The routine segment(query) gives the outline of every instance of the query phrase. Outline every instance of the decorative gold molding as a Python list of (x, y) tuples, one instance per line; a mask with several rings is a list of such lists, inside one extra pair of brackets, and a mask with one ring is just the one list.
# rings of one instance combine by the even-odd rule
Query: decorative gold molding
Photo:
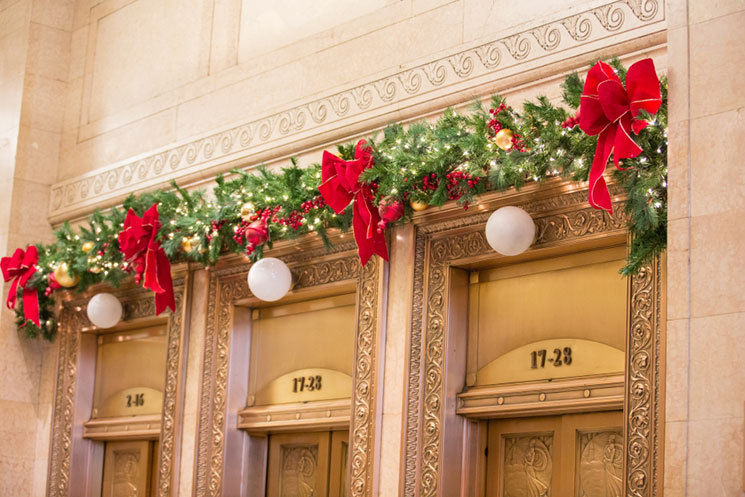
[(154, 415), (135, 416), (124, 418), (119, 418), (112, 420), (106, 418), (91, 420), (84, 423), (83, 434), (84, 438), (95, 440), (147, 439), (152, 438), (157, 438), (161, 431), (162, 427), (162, 416), (158, 414)]
[(271, 406), (258, 406), (245, 408), (238, 413), (238, 427), (252, 433), (259, 433), (276, 432), (286, 430), (325, 430), (348, 427), (350, 423), (351, 406), (348, 399), (289, 404)]
[[(295, 291), (347, 281), (357, 281), (358, 323), (356, 341), (356, 356), (353, 389), (350, 442), (352, 482), (352, 496), (372, 496), (372, 482), (375, 447), (377, 386), (379, 371), (376, 361), (381, 333), (381, 308), (383, 301), (382, 291), (385, 280), (385, 264), (375, 257), (364, 268), (360, 266), (354, 243), (338, 243), (334, 253), (328, 255), (323, 248), (299, 252), (283, 257), (296, 276)], [(199, 414), (195, 493), (197, 497), (214, 497), (222, 495), (226, 425), (226, 402), (231, 336), (233, 325), (233, 311), (235, 303), (251, 296), (246, 279), (249, 265), (244, 263), (231, 265), (217, 270), (211, 273), (208, 291), (208, 308)], [(243, 418), (252, 411), (244, 410)]]
[(607, 377), (555, 380), (549, 383), (543, 382), (501, 386), (476, 387), (458, 395), (458, 403), (457, 414), (477, 418), (487, 413), (492, 417), (505, 417), (538, 416), (579, 412), (619, 409), (623, 407), (625, 389), (623, 373)]
[[(495, 256), (486, 242), (483, 228), (489, 212), (463, 217), (418, 224), (415, 249), (413, 303), (409, 357), (403, 477), (403, 494), (407, 497), (442, 496), (442, 431), (445, 400), (444, 396), (446, 321), (445, 315), (448, 297), (448, 273), (451, 266), (482, 261)], [(660, 322), (655, 320), (655, 298), (660, 299), (660, 288), (656, 278), (649, 275), (651, 267), (632, 280), (632, 314), (630, 367), (631, 381), (627, 384), (629, 436), (627, 440), (629, 463), (629, 472), (629, 489), (643, 487), (647, 493), (629, 494), (640, 497), (653, 496), (648, 491), (657, 479), (657, 429), (644, 431), (644, 426), (659, 425), (657, 390), (653, 382), (658, 382), (659, 356), (650, 352), (650, 347), (660, 347)], [(611, 192), (616, 198), (613, 215), (587, 207), (585, 191), (562, 191), (561, 183), (550, 183), (541, 187), (535, 186), (520, 192), (495, 193), (485, 197), (482, 202), (492, 207), (503, 204), (518, 205), (531, 212), (537, 227), (537, 236), (533, 248), (539, 250), (573, 243), (594, 241), (609, 237), (625, 236), (628, 218), (617, 186), (611, 186)], [(610, 400), (620, 408), (622, 396)]]
[[(320, 145), (321, 132), (336, 132), (340, 139), (349, 133), (349, 118), (353, 116), (359, 132), (384, 123), (378, 117), (394, 110), (400, 113), (407, 107), (427, 100), (432, 110), (451, 104), (454, 88), (463, 93), (463, 101), (472, 98), (472, 90), (498, 78), (524, 74), (529, 70), (540, 70), (548, 64), (625, 42), (634, 42), (644, 35), (665, 32), (664, 2), (657, 0), (617, 0), (548, 22), (540, 20), (534, 25), (483, 44), (468, 48), (344, 90), (195, 140), (168, 147), (145, 156), (102, 167), (93, 172), (56, 184), (52, 188), (49, 215), (53, 224), (114, 203), (130, 192), (166, 184), (169, 180), (198, 173), (203, 177), (205, 168), (210, 167), (215, 174), (229, 170), (238, 161), (262, 152), (264, 160), (281, 146), (294, 147), (299, 135)], [(294, 148), (287, 153), (297, 153), (299, 149)]]
[[(68, 293), (60, 304), (58, 321), (60, 325), (58, 338), (59, 344), (57, 374), (51, 437), (50, 462), (47, 490), (48, 497), (71, 497), (70, 484), (72, 479), (86, 477), (88, 468), (75, 468), (71, 467), (73, 445), (85, 442), (81, 437), (84, 429), (74, 426), (85, 421), (77, 419), (83, 416), (87, 419), (88, 414), (80, 412), (76, 402), (78, 382), (77, 371), (80, 359), (81, 339), (86, 330), (95, 328), (87, 319), (85, 307), (91, 294), (73, 295)], [(184, 329), (185, 299), (187, 277), (182, 276), (174, 278), (176, 310), (168, 319), (168, 341), (166, 361), (167, 366), (162, 415), (158, 422), (160, 442), (158, 471), (159, 479), (158, 497), (170, 496), (178, 475), (178, 450), (181, 433), (181, 416), (183, 397), (182, 386), (185, 349)], [(155, 318), (154, 298), (151, 291), (129, 285), (115, 293), (122, 302), (124, 310), (123, 321)], [(93, 429), (92, 439), (107, 439), (106, 435), (97, 431), (98, 426), (95, 422), (88, 430)], [(152, 423), (152, 419), (132, 420), (135, 426)], [(154, 429), (143, 428), (150, 436)]]
[(664, 335), (661, 300), (662, 296), (662, 286), (661, 264), (659, 259), (645, 266), (631, 280), (630, 332), (627, 337), (627, 358), (625, 412), (625, 425), (626, 457), (625, 463), (627, 496), (632, 497), (654, 497), (658, 495), (661, 472), (662, 451), (660, 446), (663, 418), (661, 411), (662, 355)]
[(81, 313), (66, 305), (58, 315), (59, 322), (66, 324), (60, 331), (58, 338), (59, 342), (56, 383), (50, 450), (50, 460), (47, 487), (47, 496), (52, 497), (67, 497), (70, 478), (70, 467), (71, 459), (75, 380), (79, 343), (79, 332), (70, 330), (79, 330), (84, 322)]

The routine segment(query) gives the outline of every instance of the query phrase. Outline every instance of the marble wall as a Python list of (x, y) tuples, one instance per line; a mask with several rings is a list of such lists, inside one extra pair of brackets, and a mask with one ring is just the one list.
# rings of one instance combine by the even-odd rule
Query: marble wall
[(745, 280), (738, 269), (745, 246), (745, 230), (742, 220), (745, 210), (745, 182), (741, 168), (745, 155), (745, 46), (745, 2), (736, 0), (726, 1), (672, 0), (667, 3), (670, 98), (669, 155), (669, 209), (667, 380), (665, 468), (665, 496), (745, 496), (745, 378), (741, 358), (745, 350)]
[[(0, 173), (0, 249), (3, 255), (34, 240), (50, 240), (51, 227), (43, 207), (48, 204), (51, 185), (56, 181), (67, 75), (73, 3), (62, 0), (2, 0), (0, 4)], [(0, 420), (0, 494), (6, 495), (44, 495), (47, 470), (50, 423), (56, 358), (54, 345), (24, 338), (16, 331), (13, 312), (2, 306), (0, 313)]]

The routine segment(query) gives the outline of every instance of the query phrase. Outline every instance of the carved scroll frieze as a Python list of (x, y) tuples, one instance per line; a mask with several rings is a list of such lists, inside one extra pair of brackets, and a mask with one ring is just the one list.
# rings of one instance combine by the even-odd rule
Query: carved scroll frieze
[[(444, 394), (446, 322), (445, 315), (448, 296), (448, 273), (450, 266), (491, 254), (482, 229), (489, 213), (480, 213), (471, 216), (418, 226), (416, 245), (406, 413), (404, 469), (404, 496), (441, 496), (442, 466), (442, 431), (445, 401)], [(657, 405), (657, 400), (649, 397), (657, 391), (652, 382), (657, 381), (655, 374), (645, 374), (659, 367), (657, 356), (649, 352), (649, 347), (659, 347), (659, 329), (654, 320), (654, 299), (659, 298), (660, 288), (655, 286), (656, 278), (647, 276), (650, 267), (633, 279), (632, 289), (629, 370), (630, 378), (627, 383), (629, 436), (627, 447), (629, 490), (644, 483), (646, 490), (657, 476), (649, 473), (656, 458), (650, 433), (645, 427), (656, 421), (658, 415), (648, 412)], [(537, 236), (534, 247), (579, 241), (591, 237), (624, 234), (628, 219), (621, 202), (615, 203), (613, 215), (586, 207), (586, 190), (560, 194), (528, 202), (518, 196), (513, 204), (521, 206), (530, 212), (537, 226)], [(628, 495), (643, 497), (654, 495), (645, 491)]]
[[(381, 283), (384, 273), (383, 262), (375, 258), (362, 268), (352, 242), (338, 244), (331, 255), (322, 249), (299, 252), (282, 258), (290, 265), (295, 277), (295, 290), (346, 281), (358, 281), (358, 313), (351, 423), (351, 496), (371, 496), (375, 427), (375, 404), (377, 384), (377, 350), (380, 334), (378, 316), (381, 304)], [(251, 296), (246, 280), (249, 264), (239, 264), (211, 273), (208, 291), (208, 311), (205, 341), (204, 363), (199, 416), (197, 468), (195, 496), (221, 496), (223, 481), (226, 420), (226, 398), (234, 303)]]
[[(368, 113), (379, 115), (385, 108), (400, 109), (402, 100), (431, 94), (434, 102), (443, 87), (451, 85), (478, 84), (488, 75), (503, 77), (524, 72), (553, 54), (581, 54), (586, 44), (592, 50), (637, 38), (642, 34), (665, 30), (664, 4), (659, 0), (616, 0), (548, 22), (540, 21), (534, 25), (480, 45), (453, 53), (352, 87), (201, 138), (165, 149), (142, 158), (100, 168), (97, 172), (56, 184), (52, 189), (50, 215), (55, 221), (63, 219), (71, 213), (104, 205), (107, 199), (151, 185), (162, 184), (169, 180), (202, 169), (204, 165), (225, 162), (225, 171), (232, 167), (230, 161), (266, 148), (292, 143), (297, 134), (338, 128), (348, 133), (342, 126), (343, 120), (352, 114), (362, 118)], [(464, 91), (464, 98), (471, 99), (471, 93)]]
[[(75, 402), (77, 383), (77, 367), (80, 351), (82, 330), (92, 327), (87, 318), (85, 310), (86, 298), (78, 297), (62, 304), (58, 319), (60, 326), (58, 338), (59, 343), (57, 384), (55, 392), (50, 457), (50, 466), (47, 490), (49, 497), (69, 497), (71, 478), (85, 476), (87, 468), (72, 468), (72, 447), (82, 430), (74, 430)], [(158, 497), (171, 496), (178, 456), (176, 450), (181, 424), (180, 417), (182, 394), (180, 385), (182, 358), (184, 352), (183, 319), (185, 292), (185, 278), (175, 278), (174, 283), (176, 309), (168, 319), (166, 369), (160, 438), (158, 472), (159, 476)], [(150, 291), (136, 287), (116, 292), (123, 304), (125, 320), (155, 316), (154, 299)]]

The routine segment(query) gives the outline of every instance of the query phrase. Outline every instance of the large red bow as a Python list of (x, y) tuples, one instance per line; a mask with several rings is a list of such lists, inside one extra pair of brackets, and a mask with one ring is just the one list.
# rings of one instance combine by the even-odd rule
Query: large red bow
[(160, 313), (168, 307), (175, 312), (175, 300), (170, 271), (170, 262), (165, 252), (156, 237), (161, 225), (156, 204), (146, 211), (140, 219), (131, 208), (127, 213), (123, 227), (118, 237), (119, 245), (125, 259), (130, 262), (135, 272), (135, 280), (139, 284), (144, 274), (143, 287), (150, 289), (155, 292), (156, 315)]
[(616, 167), (620, 169), (619, 160), (638, 156), (643, 151), (633, 140), (630, 135), (631, 129), (636, 135), (649, 123), (636, 117), (642, 109), (652, 114), (656, 113), (661, 104), (660, 86), (652, 59), (644, 59), (633, 64), (627, 72), (625, 89), (618, 77), (610, 66), (602, 62), (595, 64), (588, 73), (581, 98), (580, 115), (580, 128), (589, 135), (599, 135), (597, 147), (589, 175), (589, 201), (592, 206), (612, 213), (611, 199), (603, 174), (612, 152)]
[(319, 187), (320, 192), (330, 207), (338, 214), (342, 213), (349, 204), (354, 200), (353, 215), (353, 227), (359, 255), (362, 265), (366, 264), (372, 254), (377, 254), (387, 261), (388, 256), (384, 233), (378, 232), (377, 228), (380, 218), (378, 211), (372, 203), (373, 193), (370, 186), (359, 182), (359, 177), (362, 172), (373, 165), (373, 157), (370, 148), (364, 140), (360, 140), (356, 146), (355, 160), (345, 161), (327, 151), (323, 152), (322, 167), (322, 183)]
[(25, 320), (30, 320), (40, 328), (39, 307), (37, 289), (25, 286), (36, 271), (36, 264), (38, 261), (38, 254), (37, 249), (34, 245), (30, 245), (25, 252), (19, 247), (11, 257), (4, 257), (0, 260), (0, 264), (5, 282), (13, 281), (6, 302), (7, 308), (14, 309), (16, 304), (18, 287), (22, 288), (24, 314)]

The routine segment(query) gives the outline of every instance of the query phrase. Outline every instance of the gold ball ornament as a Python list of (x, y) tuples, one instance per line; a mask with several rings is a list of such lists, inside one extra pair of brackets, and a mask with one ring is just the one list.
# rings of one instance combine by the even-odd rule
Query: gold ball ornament
[(57, 283), (61, 286), (67, 288), (73, 287), (79, 283), (80, 277), (78, 276), (72, 277), (69, 273), (69, 268), (67, 262), (62, 263), (58, 264), (54, 271), (54, 276)]
[(411, 208), (415, 211), (422, 211), (428, 208), (428, 203), (427, 203), (423, 201), (418, 201), (411, 199), (409, 203), (410, 203)]
[(250, 202), (242, 204), (240, 214), (242, 220), (246, 221), (250, 221), (250, 219), (255, 213), (255, 206)]
[(83, 244), (81, 250), (83, 251), (81, 252), (87, 253), (91, 251), (94, 247), (94, 242), (90, 241), (88, 241)]
[(198, 236), (194, 236), (190, 237), (182, 237), (182, 249), (187, 253), (191, 252), (194, 248), (199, 246), (200, 241)]
[(98, 274), (102, 272), (102, 268), (99, 266), (93, 266), (88, 269), (89, 272), (94, 274)]
[(506, 151), (512, 148), (513, 144), (512, 140), (514, 135), (512, 131), (508, 129), (504, 128), (499, 130), (496, 134), (495, 138), (495, 142), (498, 147)]

